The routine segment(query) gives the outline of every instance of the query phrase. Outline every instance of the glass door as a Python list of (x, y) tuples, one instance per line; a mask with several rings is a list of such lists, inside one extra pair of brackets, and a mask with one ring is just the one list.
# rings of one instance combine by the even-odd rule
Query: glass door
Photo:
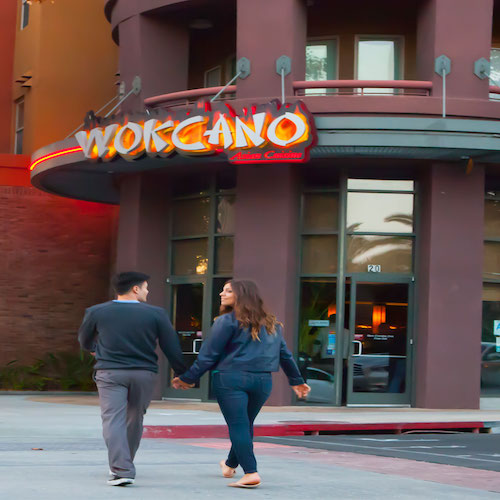
[(412, 283), (410, 278), (395, 279), (391, 282), (376, 279), (372, 276), (352, 278), (350, 290), (350, 317), (349, 326), (350, 344), (348, 356), (347, 383), (347, 404), (364, 406), (369, 405), (410, 405), (411, 348), (412, 344), (411, 331), (411, 316), (409, 306), (412, 302)]
[[(203, 330), (204, 293), (205, 285), (201, 282), (183, 282), (171, 284), (171, 316), (174, 329), (178, 335), (184, 357), (187, 365), (191, 366), (197, 358), (203, 339)], [(202, 399), (203, 391), (200, 383), (197, 383), (194, 388), (187, 391), (176, 390), (171, 387), (170, 383), (174, 375), (170, 366), (168, 376), (166, 391), (166, 396), (176, 398)]]

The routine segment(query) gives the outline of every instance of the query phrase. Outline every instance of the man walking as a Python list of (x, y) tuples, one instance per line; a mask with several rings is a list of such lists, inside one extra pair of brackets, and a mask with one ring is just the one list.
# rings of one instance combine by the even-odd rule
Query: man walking
[(136, 472), (133, 461), (141, 440), (143, 428), (143, 417), (150, 403), (158, 367), (156, 351), (157, 342), (168, 359), (176, 374), (183, 374), (186, 368), (178, 338), (164, 309), (146, 304), (148, 292), (148, 275), (137, 272), (124, 272), (113, 277), (112, 284), (118, 299), (93, 306), (87, 309), (77, 337), (83, 349), (95, 352), (95, 380), (98, 388), (103, 428), (103, 436), (107, 446), (110, 469), (109, 486), (124, 486), (133, 484)]

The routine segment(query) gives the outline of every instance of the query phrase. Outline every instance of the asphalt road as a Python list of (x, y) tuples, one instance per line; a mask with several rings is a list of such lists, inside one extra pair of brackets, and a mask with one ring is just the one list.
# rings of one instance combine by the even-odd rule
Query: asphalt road
[(402, 435), (331, 435), (276, 437), (258, 437), (256, 441), (334, 451), (340, 451), (370, 455), (407, 459), (500, 472), (500, 434), (485, 434), (457, 433), (449, 434), (423, 433)]

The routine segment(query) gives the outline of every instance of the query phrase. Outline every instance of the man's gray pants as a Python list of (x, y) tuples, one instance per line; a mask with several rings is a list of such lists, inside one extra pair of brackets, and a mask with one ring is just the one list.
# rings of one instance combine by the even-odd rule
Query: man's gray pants
[(96, 370), (95, 380), (98, 389), (103, 429), (103, 435), (108, 451), (110, 471), (120, 477), (135, 478), (135, 468), (133, 461), (141, 440), (143, 429), (143, 418), (151, 401), (152, 393), (156, 376), (154, 372), (146, 370), (122, 369), (114, 369), (112, 370)]

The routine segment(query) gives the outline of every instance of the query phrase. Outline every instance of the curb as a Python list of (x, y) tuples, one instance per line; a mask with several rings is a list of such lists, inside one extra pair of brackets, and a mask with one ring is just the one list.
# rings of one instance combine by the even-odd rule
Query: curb
[[(419, 422), (373, 423), (369, 424), (363, 423), (327, 422), (316, 423), (312, 422), (295, 422), (289, 423), (262, 425), (255, 425), (254, 430), (254, 436), (293, 436), (343, 433), (372, 431), (373, 433), (391, 431), (396, 434), (411, 431), (464, 431), (479, 433), (481, 429), (488, 430), (495, 425), (500, 425), (496, 422), (451, 422)], [(186, 425), (156, 426), (144, 426), (143, 438), (193, 439), (206, 438), (228, 438), (228, 433), (226, 425)]]

